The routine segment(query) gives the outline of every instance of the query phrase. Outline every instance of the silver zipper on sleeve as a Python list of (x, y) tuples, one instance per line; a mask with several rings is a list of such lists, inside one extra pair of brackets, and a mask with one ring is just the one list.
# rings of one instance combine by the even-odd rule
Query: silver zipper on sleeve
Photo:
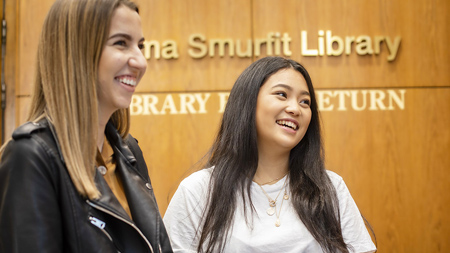
[(88, 200), (86, 200), (87, 203), (94, 208), (106, 213), (116, 218), (129, 225), (137, 231), (141, 236), (147, 244), (152, 253), (154, 253), (153, 249), (150, 243), (145, 236), (136, 225), (132, 223), (120, 216)]

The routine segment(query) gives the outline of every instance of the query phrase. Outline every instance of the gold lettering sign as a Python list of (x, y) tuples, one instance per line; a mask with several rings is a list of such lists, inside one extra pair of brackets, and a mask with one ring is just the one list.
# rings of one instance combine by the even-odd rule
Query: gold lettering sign
[[(131, 115), (168, 115), (191, 114), (223, 113), (228, 97), (229, 93), (225, 92), (206, 92), (202, 93), (165, 93), (159, 94), (143, 93), (133, 95), (132, 102), (130, 106)], [(317, 90), (316, 94), (319, 110), (324, 112), (327, 111), (382, 111), (405, 110), (405, 96), (406, 90), (403, 89), (397, 90), (390, 89), (386, 90), (377, 89), (363, 90), (355, 89), (357, 90)]]
[[(204, 34), (198, 33), (191, 34), (187, 41), (188, 47), (187, 54), (191, 57), (197, 59), (207, 57), (222, 57), (226, 56), (244, 58), (249, 58), (253, 56), (259, 57), (262, 53), (264, 47), (266, 55), (275, 55), (288, 57), (298, 53), (302, 56), (307, 57), (314, 57), (337, 56), (355, 54), (362, 56), (365, 55), (379, 55), (382, 47), (386, 47), (388, 52), (387, 61), (391, 62), (395, 60), (401, 43), (401, 37), (397, 36), (393, 38), (389, 36), (372, 36), (367, 35), (351, 36), (342, 36), (334, 34), (329, 30), (325, 31), (320, 29), (317, 33), (317, 43), (308, 44), (308, 31), (304, 30), (301, 33), (301, 42), (293, 41), (288, 33), (272, 32), (268, 32), (265, 37), (245, 40), (228, 38), (207, 38)], [(178, 59), (180, 55), (177, 42), (169, 39), (161, 42), (154, 40), (144, 41), (144, 54), (147, 59)], [(290, 47), (292, 43), (301, 43), (301, 52), (292, 52)]]

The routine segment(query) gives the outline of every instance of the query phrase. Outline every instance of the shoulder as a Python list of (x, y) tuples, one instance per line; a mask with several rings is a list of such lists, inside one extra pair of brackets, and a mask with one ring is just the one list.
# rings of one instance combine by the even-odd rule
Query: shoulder
[(340, 176), (336, 173), (331, 171), (327, 171), (328, 174), (330, 179), (336, 190), (336, 193), (339, 200), (339, 204), (342, 214), (345, 214), (348, 210), (352, 210), (352, 212), (359, 212), (353, 199), (349, 190), (342, 177)]
[(345, 201), (348, 199), (352, 199), (351, 194), (343, 178), (335, 172), (327, 170), (327, 173), (336, 191), (337, 196), (340, 201)]
[(12, 137), (15, 140), (17, 140), (25, 138), (31, 138), (32, 134), (35, 133), (45, 130), (48, 126), (47, 125), (43, 123), (27, 122), (26, 122), (14, 130)]
[(343, 178), (336, 173), (331, 171), (326, 171), (335, 188), (339, 203), (340, 220), (342, 229), (342, 234), (346, 243), (351, 246), (354, 250), (353, 252), (374, 252), (376, 249), (366, 228), (365, 224), (358, 207), (355, 202), (351, 195), (351, 194), (344, 181)]
[[(191, 222), (196, 219), (195, 223), (199, 220), (206, 202), (210, 175), (210, 169), (203, 169), (193, 173), (182, 181), (171, 200), (164, 216), (164, 221), (168, 224), (174, 224), (174, 220), (183, 220), (183, 222)], [(184, 220), (186, 217), (190, 217), (190, 221)]]
[(55, 182), (58, 170), (62, 165), (55, 142), (47, 124), (35, 124), (28, 122), (16, 129), (13, 134), (13, 138), (8, 142), (2, 153), (0, 164), (0, 185), (13, 189), (17, 192), (31, 187), (35, 191), (42, 189), (53, 184), (48, 184), (49, 181)]
[(175, 198), (192, 199), (196, 201), (203, 198), (207, 196), (207, 193), (210, 181), (212, 168), (202, 169), (193, 173), (181, 181), (176, 192), (174, 196)]
[(337, 188), (341, 185), (344, 184), (344, 179), (339, 175), (335, 172), (328, 170), (326, 170), (327, 174), (331, 181), (333, 185)]
[(185, 188), (198, 187), (202, 188), (206, 185), (208, 185), (211, 177), (211, 175), (213, 168), (205, 168), (207, 169), (202, 169), (193, 173), (187, 177), (180, 183), (180, 187), (187, 187)]
[(43, 120), (38, 123), (32, 122), (27, 122), (15, 129), (12, 135), (12, 139), (7, 143), (4, 151), (2, 155), (2, 160), (6, 158), (6, 156), (12, 156), (19, 162), (24, 160), (19, 158), (26, 158), (25, 160), (28, 160), (35, 155), (41, 156), (46, 155), (53, 156), (57, 156), (57, 145), (55, 140), (52, 134), (49, 126), (46, 120)]

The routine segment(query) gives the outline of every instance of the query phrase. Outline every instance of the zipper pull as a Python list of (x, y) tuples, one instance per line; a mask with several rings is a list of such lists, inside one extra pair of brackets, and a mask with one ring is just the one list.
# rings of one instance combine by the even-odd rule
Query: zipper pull
[(105, 225), (105, 222), (102, 221), (92, 216), (90, 216), (89, 219), (91, 223), (101, 229), (104, 229)]

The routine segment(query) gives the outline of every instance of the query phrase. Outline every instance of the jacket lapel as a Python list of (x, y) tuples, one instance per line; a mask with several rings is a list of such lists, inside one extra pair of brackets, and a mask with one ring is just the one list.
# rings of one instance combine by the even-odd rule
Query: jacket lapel
[(98, 170), (96, 170), (95, 181), (95, 183), (97, 187), (101, 194), (100, 198), (92, 201), (94, 203), (113, 212), (118, 215), (130, 222), (132, 222), (131, 219), (122, 206), (111, 190), (106, 181)]
[(117, 132), (112, 124), (108, 122), (106, 133), (108, 139), (114, 151), (114, 155), (116, 164), (116, 170), (121, 179), (130, 209), (131, 214), (134, 222), (149, 240), (153, 244), (153, 248), (158, 249), (160, 242), (159, 233), (162, 220), (161, 219), (155, 197), (149, 180), (147, 180), (139, 170), (137, 166), (136, 158), (129, 148), (124, 142)]

